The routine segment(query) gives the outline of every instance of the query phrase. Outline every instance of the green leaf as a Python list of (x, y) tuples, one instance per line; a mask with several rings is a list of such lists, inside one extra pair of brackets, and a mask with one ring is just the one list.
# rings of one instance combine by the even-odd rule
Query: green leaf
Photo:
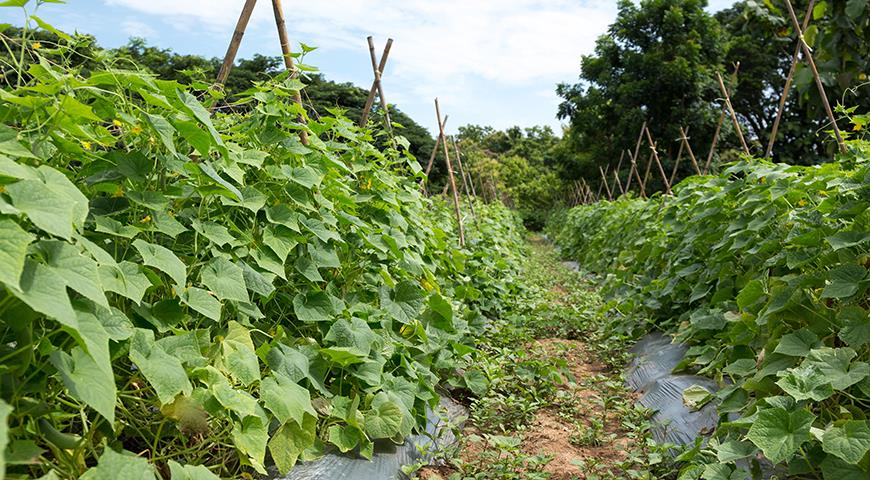
[(202, 465), (185, 465), (183, 466), (175, 461), (169, 460), (168, 464), (170, 469), (171, 476), (171, 480), (220, 480), (220, 478)]
[(9, 438), (8, 418), (14, 409), (7, 404), (4, 400), (0, 399), (0, 480), (4, 480), (6, 462), (5, 453)]
[(312, 405), (309, 391), (287, 377), (279, 373), (272, 374), (274, 375), (264, 378), (260, 386), (260, 398), (266, 409), (272, 412), (281, 425), (293, 419), (300, 426), (304, 424), (305, 414), (316, 418), (317, 414)]
[(35, 236), (25, 231), (14, 221), (7, 219), (0, 219), (0, 282), (5, 283), (17, 291), (20, 287), (19, 280), (24, 269), (25, 261), (28, 245), (35, 240)]
[(99, 269), (99, 273), (102, 285), (105, 290), (117, 293), (128, 298), (137, 304), (140, 304), (146, 290), (151, 284), (147, 277), (142, 271), (142, 266), (124, 260), (116, 265), (100, 265)]
[(825, 480), (866, 480), (870, 475), (870, 470), (866, 465), (858, 466), (847, 463), (832, 455), (828, 455), (821, 463), (821, 467), (823, 474)]
[(96, 227), (95, 230), (99, 232), (130, 239), (134, 238), (140, 231), (138, 228), (130, 225), (125, 225), (110, 217), (104, 216), (95, 216), (94, 218)]
[(130, 341), (130, 360), (135, 363), (145, 378), (153, 387), (162, 405), (171, 404), (180, 392), (190, 396), (192, 389), (186, 371), (178, 358), (169, 354), (158, 344), (154, 340), (154, 334), (151, 330), (137, 329)]
[(337, 254), (332, 246), (323, 243), (316, 240), (306, 246), (313, 262), (317, 268), (341, 268), (341, 264)]
[(152, 215), (153, 218), (151, 223), (153, 229), (166, 235), (174, 239), (180, 234), (189, 230), (173, 216), (163, 211), (154, 211)]
[(774, 463), (779, 463), (791, 459), (803, 443), (810, 439), (810, 429), (816, 417), (805, 409), (799, 409), (792, 411), (777, 407), (759, 411), (756, 420), (750, 427), (747, 438), (760, 448), (766, 457)]
[(222, 147), (224, 144), (219, 134), (213, 125), (209, 113), (197, 99), (194, 95), (179, 89), (177, 91), (178, 98), (182, 101), (182, 105), (186, 111), (194, 116), (209, 132), (215, 144)]
[(698, 410), (711, 400), (712, 400), (713, 396), (711, 392), (702, 386), (698, 385), (692, 385), (683, 390), (682, 398), (684, 405), (689, 408), (690, 411)]
[(363, 437), (362, 431), (355, 427), (347, 425), (333, 425), (328, 428), (328, 441), (339, 449), (340, 452), (345, 453), (355, 448)]
[(334, 240), (338, 242), (342, 241), (340, 236), (335, 232), (327, 228), (327, 226), (320, 220), (313, 218), (303, 218), (300, 219), (299, 223), (312, 233), (323, 242), (327, 242), (330, 240)]
[(765, 295), (763, 284), (758, 280), (752, 280), (741, 290), (736, 299), (738, 307), (743, 310), (745, 310), (760, 300)]
[(264, 297), (269, 297), (275, 290), (273, 283), (274, 277), (273, 275), (259, 272), (245, 262), (238, 262), (243, 271), (243, 277), (249, 290)]
[(365, 433), (372, 439), (380, 439), (391, 438), (395, 436), (399, 433), (403, 416), (402, 408), (390, 399), (384, 392), (379, 392), (372, 401), (371, 409), (364, 414), (365, 418)]
[(236, 240), (229, 232), (227, 228), (222, 225), (213, 222), (194, 219), (192, 222), (193, 229), (205, 237), (213, 243), (220, 247), (228, 244), (231, 245), (235, 244)]
[(816, 401), (822, 401), (830, 397), (834, 392), (830, 382), (816, 365), (808, 365), (806, 366), (793, 368), (780, 373), (781, 379), (776, 382), (783, 390), (798, 401), (810, 399)]
[(35, 226), (50, 234), (70, 240), (74, 229), (74, 214), (75, 206), (67, 196), (41, 181), (35, 180), (23, 180), (6, 186), (6, 190), (10, 197), (14, 207), (24, 212)]
[(804, 328), (787, 334), (782, 337), (774, 352), (785, 355), (797, 357), (802, 357), (807, 355), (811, 349), (815, 348), (821, 345), (818, 337), (812, 332)]
[(59, 104), (58, 108), (64, 115), (75, 118), (79, 118), (96, 122), (102, 122), (102, 120), (99, 116), (95, 115), (91, 107), (82, 103), (70, 95), (61, 95), (57, 97)]
[(232, 436), (233, 442), (240, 452), (246, 455), (248, 460), (253, 468), (258, 472), (265, 475), (267, 473), (264, 465), (267, 443), (269, 439), (267, 426), (261, 418), (257, 416), (248, 416), (239, 421), (235, 421), (233, 424)]
[(105, 296), (101, 282), (96, 261), (82, 253), (79, 249), (65, 242), (54, 240), (44, 240), (37, 244), (38, 249), (53, 273), (64, 281), (66, 285), (99, 305), (108, 308), (109, 304)]
[(425, 298), (425, 291), (415, 283), (410, 281), (403, 281), (398, 283), (394, 289), (382, 288), (380, 293), (381, 307), (385, 309), (393, 318), (401, 323), (407, 324), (415, 321), (419, 314)]
[(371, 351), (372, 344), (378, 339), (378, 335), (374, 333), (369, 326), (364, 320), (355, 317), (349, 320), (342, 318), (338, 319), (330, 328), (327, 334), (324, 338), (324, 342), (329, 342), (339, 347), (347, 347), (353, 349), (362, 356), (368, 356)]
[(323, 291), (310, 291), (306, 293), (300, 293), (295, 296), (293, 300), (294, 311), (299, 320), (305, 322), (312, 322), (327, 321), (331, 320), (334, 316), (343, 311), (345, 307), (342, 301)]
[(80, 477), (80, 480), (157, 480), (154, 469), (145, 458), (137, 456), (131, 452), (123, 451), (119, 454), (110, 448), (106, 448), (99, 459), (97, 466), (90, 469)]
[(154, 114), (146, 113), (146, 116), (150, 125), (157, 133), (162, 143), (171, 154), (176, 155), (177, 153), (173, 137), (176, 132), (176, 130), (166, 118), (162, 116)]
[(485, 374), (479, 369), (473, 368), (466, 371), (465, 374), (462, 378), (467, 388), (476, 396), (481, 397), (487, 393), (489, 389), (489, 382)]
[(849, 306), (844, 308), (838, 315), (838, 320), (843, 326), (838, 334), (839, 338), (846, 342), (852, 348), (859, 348), (870, 342), (870, 316), (867, 311), (860, 307), (856, 306)]
[(133, 245), (141, 255), (144, 264), (150, 266), (157, 268), (169, 275), (179, 288), (186, 286), (186, 265), (170, 250), (162, 246), (146, 242), (142, 239), (138, 239), (133, 242)]
[(222, 304), (207, 291), (196, 287), (188, 287), (180, 296), (181, 300), (195, 311), (206, 317), (216, 321), (220, 321)]
[(208, 157), (212, 142), (210, 135), (195, 123), (190, 121), (178, 120), (174, 120), (173, 123), (174, 126), (180, 134), (196, 151), (202, 157)]
[(868, 4), (868, 0), (847, 0), (845, 12), (852, 20), (857, 20), (863, 15), (866, 8)]
[(15, 295), (34, 310), (44, 314), (66, 325), (76, 325), (76, 318), (66, 288), (66, 282), (61, 278), (53, 273), (49, 267), (27, 259), (20, 280), (19, 289), (11, 289)]
[(233, 300), (246, 303), (250, 301), (245, 283), (242, 269), (225, 258), (219, 257), (213, 259), (201, 269), (200, 275), (201, 281), (207, 287), (221, 300)]
[(277, 429), (268, 444), (269, 451), (280, 473), (284, 475), (290, 471), (296, 463), (299, 457), (305, 450), (314, 445), (316, 434), (316, 417), (311, 415), (305, 415), (303, 421), (299, 423), (293, 422), (287, 422)]
[(822, 347), (811, 351), (802, 365), (813, 365), (817, 367), (831, 384), (835, 390), (844, 390), (870, 376), (870, 365), (863, 362), (856, 362), (852, 365), (850, 361), (858, 355), (853, 349), (847, 347), (839, 348)]
[(356, 349), (344, 347), (331, 347), (327, 348), (321, 348), (320, 352), (333, 363), (337, 364), (342, 367), (346, 367), (355, 364), (362, 363), (365, 361), (365, 357), (359, 353)]
[(293, 211), (285, 205), (278, 205), (274, 206), (266, 207), (266, 214), (267, 220), (272, 223), (281, 225), (295, 232), (300, 233), (299, 220), (304, 217), (300, 214)]
[(306, 188), (310, 189), (315, 186), (319, 186), (323, 178), (322, 174), (307, 166), (292, 168), (284, 166), (283, 170), (290, 180)]
[(842, 298), (849, 297), (858, 292), (859, 284), (867, 275), (867, 269), (858, 265), (843, 265), (831, 271), (831, 282), (826, 286), (821, 295), (821, 298)]
[(751, 456), (756, 451), (755, 446), (748, 442), (734, 440), (730, 440), (719, 445), (716, 449), (718, 461), (724, 463), (730, 462)]
[(294, 268), (304, 277), (308, 280), (317, 283), (325, 281), (320, 274), (316, 262), (309, 257), (304, 255), (299, 257), (298, 257), (294, 263)]
[(827, 240), (835, 251), (845, 248), (853, 247), (864, 243), (870, 241), (870, 232), (846, 231), (839, 232), (827, 238)]
[(283, 226), (277, 225), (270, 225), (263, 230), (263, 243), (271, 249), (283, 263), (286, 259), (290, 252), (298, 243), (291, 230)]
[(827, 430), (825, 432), (822, 438), (822, 447), (825, 452), (834, 455), (851, 464), (858, 464), (870, 449), (870, 427), (866, 420), (847, 420), (845, 421), (837, 422)]
[(92, 408), (105, 418), (110, 424), (114, 423), (115, 416), (116, 388), (111, 368), (105, 369), (89, 354), (79, 347), (74, 347), (69, 354), (62, 351), (56, 351), (51, 354), (52, 365), (57, 369), (66, 387), (72, 396), (80, 400)]
[(229, 321), (227, 335), (221, 343), (223, 364), (230, 376), (246, 386), (260, 380), (260, 370), (259, 363), (250, 334), (247, 328), (234, 321)]

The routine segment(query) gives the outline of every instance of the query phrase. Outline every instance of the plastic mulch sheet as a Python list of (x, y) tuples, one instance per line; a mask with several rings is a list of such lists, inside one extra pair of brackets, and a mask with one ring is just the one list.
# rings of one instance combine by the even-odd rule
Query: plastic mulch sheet
[[(411, 464), (423, 459), (427, 452), (433, 452), (457, 442), (455, 436), (444, 420), (435, 412), (429, 411), (425, 434), (415, 435), (407, 438), (404, 444), (398, 446), (388, 442), (377, 442), (372, 460), (349, 454), (330, 453), (312, 462), (300, 462), (285, 476), (274, 475), (270, 478), (278, 480), (387, 480), (408, 478), (401, 471), (402, 466)], [(455, 423), (459, 418), (467, 415), (467, 410), (462, 406), (443, 396), (440, 404), (450, 423)]]
[(660, 443), (689, 444), (699, 436), (712, 433), (717, 424), (718, 416), (714, 402), (710, 402), (695, 412), (683, 403), (683, 393), (685, 389), (694, 385), (702, 386), (712, 393), (718, 390), (717, 384), (708, 378), (691, 375), (672, 374), (673, 369), (680, 363), (688, 348), (684, 345), (674, 344), (669, 336), (658, 333), (652, 333), (639, 341), (631, 350), (635, 356), (629, 366), (626, 383), (632, 388), (642, 394), (640, 404), (654, 411), (652, 433), (655, 440)]

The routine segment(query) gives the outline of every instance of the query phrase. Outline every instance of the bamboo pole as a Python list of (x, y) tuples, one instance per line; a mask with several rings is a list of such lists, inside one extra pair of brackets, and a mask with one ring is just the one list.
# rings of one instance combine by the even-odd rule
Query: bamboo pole
[(798, 35), (798, 40), (804, 53), (804, 56), (811, 69), (825, 109), (833, 128), (841, 153), (847, 152), (846, 146), (838, 126), (825, 91), (820, 75), (817, 68), (810, 48), (806, 41), (790, 0), (785, 0), (792, 23), (792, 25)]
[(649, 129), (646, 129), (646, 135), (656, 164), (660, 174), (664, 182), (666, 189), (667, 194), (672, 194), (671, 188), (666, 174), (661, 163), (656, 150), (657, 146), (652, 137)]
[(368, 36), (367, 39), (374, 77), (374, 81), (368, 95), (359, 124), (361, 127), (366, 125), (373, 104), (375, 93), (379, 96), (381, 106), (385, 113), (385, 119), (388, 127), (388, 131), (392, 133), (392, 128), (389, 113), (384, 95), (383, 87), (381, 81), (383, 72), (390, 52), (393, 39), (388, 39), (381, 57), (380, 62), (378, 62), (376, 55), (372, 36)]
[(680, 126), (680, 131), (682, 139), (690, 157), (693, 167), (695, 170), (697, 175), (701, 176), (701, 171), (699, 165), (695, 156), (692, 149), (687, 136), (688, 129), (684, 130)]
[(640, 177), (638, 166), (635, 158), (633, 157), (631, 160), (631, 172), (633, 172), (638, 184), (640, 193), (642, 198), (646, 198), (645, 189), (644, 185)]
[[(680, 137), (680, 144), (677, 157), (676, 158), (670, 179), (671, 184), (673, 184), (675, 180), (678, 169), (680, 164), (684, 149), (684, 143)], [(680, 127), (682, 132), (682, 125), (681, 127)], [(685, 130), (688, 131), (688, 128)]]
[[(426, 193), (426, 185), (428, 182), (428, 178), (434, 163), (434, 160), (441, 142), (442, 138), (440, 132), (436, 139), (436, 143), (432, 150), (424, 175), (426, 177), (422, 179), (420, 184), (422, 192)], [(445, 115), (443, 122), (439, 127), (442, 132), (446, 125), (449, 115)]]
[[(789, 95), (801, 50), (801, 43), (799, 39), (795, 45), (794, 51), (789, 72), (787, 76), (782, 95), (778, 107), (777, 114), (775, 118), (767, 148), (765, 154), (765, 158), (771, 158), (773, 147), (775, 143), (779, 127), (787, 99)], [(806, 32), (812, 17), (812, 13), (815, 4), (815, 0), (810, 0), (803, 22), (801, 32)]]
[[(634, 154), (630, 157), (634, 166), (635, 165), (640, 151), (640, 147), (643, 139), (643, 133), (647, 127), (647, 121), (644, 121), (635, 146)], [(631, 176), (629, 176), (628, 187), (627, 185), (626, 189), (630, 188), (631, 180)], [(644, 187), (641, 187), (642, 192)]]
[[(718, 142), (722, 127), (727, 114), (725, 106), (723, 105), (719, 120), (711, 144), (710, 148), (703, 172), (704, 174), (708, 173)], [(732, 82), (736, 82), (738, 73), (740, 68), (740, 62), (737, 62), (731, 78)]]
[[(645, 171), (643, 183), (644, 192), (648, 184), (651, 174), (651, 170), (653, 159), (652, 150), (648, 158), (647, 165)], [(651, 144), (650, 146), (651, 150), (653, 147)]]
[[(295, 78), (297, 74), (291, 54), (290, 44), (286, 29), (285, 22), (281, 0), (272, 0), (273, 10), (274, 14), (283, 56), (286, 69), (290, 72), (291, 78)], [(299, 131), (300, 140), (303, 145), (308, 145), (309, 143), (307, 132), (303, 129)], [(301, 93), (297, 90), (293, 95), (293, 99), (298, 105), (302, 105)], [(301, 123), (305, 123), (305, 118), (301, 115), (297, 118)]]
[(621, 169), (621, 165), (624, 159), (625, 151), (622, 151), (620, 159), (614, 172), (614, 176), (616, 181), (616, 183), (620, 191), (624, 196), (625, 190), (622, 185), (622, 183), (619, 177), (619, 172)]
[(441, 118), (439, 100), (436, 97), (435, 102), (437, 120), (439, 127), (440, 135), (443, 139), (442, 144), (449, 177), (449, 185), (452, 189), (455, 211), (458, 223), (459, 242), (461, 247), (465, 245), (465, 238), (458, 192), (456, 186), (449, 154), (444, 127)]
[(453, 144), (454, 150), (456, 154), (457, 164), (459, 168), (461, 179), (462, 177), (463, 188), (466, 196), (469, 200), (469, 205), (473, 220), (477, 227), (477, 219), (473, 199), (471, 196), (468, 185), (465, 175), (465, 171), (462, 164), (461, 155), (459, 148), (456, 142), (455, 137), (451, 137), (451, 141)]
[(608, 200), (612, 201), (613, 199), (611, 190), (607, 181), (605, 170), (602, 169), (600, 165), (599, 164), (598, 168), (601, 175), (604, 187), (605, 187), (608, 198)]
[(219, 70), (217, 77), (216, 84), (223, 86), (232, 68), (242, 39), (256, 3), (256, 0), (246, 0), (241, 12), (222, 64)]
[(730, 100), (730, 96), (726, 88), (723, 80), (721, 74), (717, 71), (717, 78), (720, 88), (725, 100), (725, 104), (730, 114), (731, 118), (745, 153), (749, 156), (750, 152), (746, 142), (740, 125)]

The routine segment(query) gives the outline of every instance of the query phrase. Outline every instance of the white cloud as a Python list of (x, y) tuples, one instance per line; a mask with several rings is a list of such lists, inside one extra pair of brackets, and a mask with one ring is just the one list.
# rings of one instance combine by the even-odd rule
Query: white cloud
[(126, 34), (132, 37), (138, 37), (152, 39), (157, 38), (158, 34), (156, 30), (144, 22), (133, 20), (126, 20), (121, 23), (121, 30)]

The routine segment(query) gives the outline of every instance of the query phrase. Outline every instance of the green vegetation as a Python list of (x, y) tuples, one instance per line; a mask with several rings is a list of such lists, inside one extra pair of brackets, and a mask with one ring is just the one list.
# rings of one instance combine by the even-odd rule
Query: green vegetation
[(629, 198), (574, 208), (552, 225), (565, 254), (604, 276), (607, 292), (619, 299), (621, 311), (632, 315), (614, 317), (607, 329), (613, 333), (636, 335), (652, 329), (671, 331), (691, 346), (682, 368), (715, 378), (724, 386), (716, 395), (722, 419), (714, 439), (683, 454), (682, 479), (742, 478), (759, 473), (758, 452), (783, 468), (784, 475), (795, 478), (866, 478), (870, 473), (867, 411), (870, 404), (870, 318), (868, 300), (870, 280), (870, 144), (858, 139), (849, 142), (850, 154), (821, 167), (798, 167), (747, 159), (728, 166), (720, 176), (692, 177), (675, 187), (675, 196), (642, 200)]
[[(234, 478), (273, 463), (282, 471), (331, 447), (371, 457), (374, 440), (400, 442), (424, 421), (426, 407), (436, 405), (443, 378), (451, 377), (456, 388), (473, 388), (456, 379), (455, 370), (469, 367), (476, 331), (497, 314), (513, 291), (513, 255), (521, 239), (517, 219), (501, 206), (481, 206), (479, 227), (469, 233), (468, 248), (457, 248), (449, 209), (437, 199), (422, 198), (417, 189), (418, 168), (403, 137), (389, 138), (386, 149), (373, 146), (375, 132), (359, 128), (342, 115), (311, 118), (290, 99), (304, 84), (283, 73), (236, 94), (241, 113), (208, 113), (221, 94), (96, 60), (88, 70), (71, 65), (65, 36), (59, 45), (31, 42), (27, 31), (19, 36), (23, 48), (6, 57), (17, 69), (14, 84), (0, 91), (0, 236), (3, 246), (0, 267), (0, 400), (7, 478), (116, 478), (122, 471), (137, 472), (137, 478)], [(299, 131), (309, 132), (310, 145), (300, 143)]]

